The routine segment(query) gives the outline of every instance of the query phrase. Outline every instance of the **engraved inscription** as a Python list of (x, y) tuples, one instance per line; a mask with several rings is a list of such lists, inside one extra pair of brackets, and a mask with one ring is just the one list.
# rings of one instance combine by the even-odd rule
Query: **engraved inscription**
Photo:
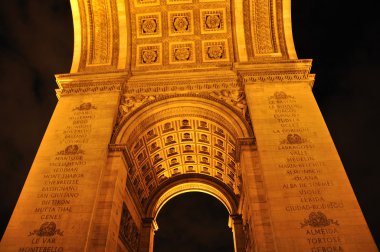
[(288, 213), (305, 213), (308, 217), (304, 221), (300, 223), (300, 227), (306, 231), (305, 236), (307, 242), (310, 246), (310, 251), (343, 251), (343, 242), (344, 238), (339, 232), (339, 224), (338, 220), (328, 218), (325, 211), (329, 213), (334, 210), (340, 210), (344, 208), (343, 201), (332, 198), (329, 192), (336, 184), (334, 180), (325, 173), (328, 163), (316, 155), (317, 151), (315, 140), (317, 136), (317, 132), (312, 131), (301, 119), (301, 115), (303, 115), (305, 110), (302, 103), (298, 102), (296, 96), (290, 95), (283, 91), (277, 91), (267, 98), (267, 108), (272, 112), (271, 116), (275, 126), (272, 131), (273, 135), (278, 139), (277, 146), (272, 150), (277, 152), (278, 157), (277, 167), (284, 176), (284, 181), (281, 185), (284, 197), (292, 197), (293, 200), (288, 203), (284, 206), (284, 210)]
[(29, 233), (30, 240), (32, 246), (19, 248), (19, 251), (64, 251), (63, 247), (53, 246), (59, 242), (60, 237), (64, 236), (64, 230), (58, 227), (68, 213), (73, 213), (81, 204), (80, 200), (81, 196), (81, 188), (86, 177), (85, 173), (83, 169), (87, 165), (86, 148), (91, 137), (92, 129), (92, 123), (96, 117), (97, 107), (90, 102), (86, 102), (73, 107), (70, 115), (57, 136), (58, 141), (56, 146), (51, 147), (56, 149), (45, 167), (42, 167), (40, 189), (36, 192), (37, 204), (33, 211), (43, 223), (40, 226)]

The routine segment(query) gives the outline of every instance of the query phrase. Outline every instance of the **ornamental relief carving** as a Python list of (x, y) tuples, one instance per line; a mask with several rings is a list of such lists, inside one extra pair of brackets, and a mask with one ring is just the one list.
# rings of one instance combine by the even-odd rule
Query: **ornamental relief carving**
[[(197, 96), (214, 100), (220, 102), (224, 106), (228, 105), (231, 109), (235, 110), (240, 117), (248, 123), (248, 125), (252, 126), (251, 123), (248, 108), (244, 91), (240, 90), (229, 90), (225, 89), (223, 90), (217, 90), (199, 93)], [(129, 94), (123, 94), (120, 102), (117, 121), (115, 127), (116, 129), (120, 124), (121, 122), (133, 112), (137, 110), (146, 104), (172, 97), (174, 96), (169, 94), (164, 95), (164, 94), (159, 95), (155, 94), (137, 94), (133, 95)], [(174, 95), (175, 96), (186, 96), (190, 95), (195, 96), (189, 93), (188, 94)]]
[[(208, 67), (217, 65), (220, 66), (229, 64), (231, 59), (230, 55), (233, 49), (232, 34), (227, 32), (231, 30), (231, 22), (230, 5), (229, 1), (213, 0), (204, 0), (195, 2), (191, 0), (169, 0), (158, 2), (154, 0), (134, 0), (130, 5), (130, 11), (132, 15), (132, 70), (140, 71), (145, 69), (154, 70), (186, 68), (198, 68), (203, 66)], [(213, 2), (212, 6), (203, 2)], [(156, 49), (151, 47), (156, 45)]]
[(224, 61), (228, 61), (229, 59), (228, 44), (227, 40), (216, 41), (212, 40), (214, 41), (202, 41), (203, 57), (203, 62)]
[(201, 24), (202, 24), (201, 28), (201, 32), (202, 34), (215, 33), (224, 33), (227, 31), (225, 21), (226, 23), (225, 16), (225, 9), (209, 9), (205, 10), (201, 10)]
[(217, 98), (229, 104), (242, 113), (242, 115), (245, 115), (247, 111), (247, 104), (245, 95), (243, 91), (241, 90), (222, 90), (218, 91), (214, 91), (210, 93), (210, 96)]
[(113, 33), (111, 23), (105, 20), (112, 20), (112, 12), (111, 5), (110, 1), (100, 0), (91, 0), (93, 1), (86, 0), (86, 6), (87, 10), (90, 14), (89, 16), (88, 14), (90, 26), (89, 33), (89, 42), (87, 65), (109, 65), (111, 61), (113, 46), (112, 35)]
[(276, 41), (276, 33), (275, 33), (272, 21), (273, 19), (273, 12), (272, 7), (273, 5), (272, 0), (256, 0), (251, 2), (252, 6), (254, 15), (251, 14), (252, 17), (251, 22), (255, 27), (254, 32), (254, 38), (256, 46), (256, 54), (268, 54), (277, 52)]
[(137, 251), (138, 247), (139, 238), (139, 234), (138, 229), (128, 209), (125, 204), (126, 203), (123, 203), (122, 214), (120, 222), (119, 234), (119, 238), (125, 246), (130, 250), (127, 251)]
[(186, 42), (184, 43), (174, 43), (169, 45), (170, 49), (170, 55), (169, 64), (195, 63), (195, 50), (194, 48), (195, 46), (193, 42)]
[(190, 48), (186, 47), (182, 48), (178, 48), (174, 50), (174, 57), (176, 61), (188, 61), (190, 58)]
[(95, 93), (112, 92), (118, 92), (120, 91), (123, 84), (123, 81), (118, 82), (114, 82), (110, 81), (111, 82), (103, 83), (78, 83), (72, 84), (67, 85), (63, 84), (60, 89), (56, 89), (56, 93), (58, 97), (59, 98), (64, 96), (75, 95), (91, 94)]
[[(218, 90), (214, 91), (201, 93), (207, 96), (213, 97), (230, 105), (236, 110), (240, 112), (244, 117), (247, 112), (247, 104), (245, 95), (243, 91), (239, 90)], [(121, 118), (127, 115), (138, 108), (146, 103), (156, 100), (157, 98), (161, 98), (161, 99), (165, 97), (165, 95), (159, 95), (139, 94), (135, 95), (123, 94), (119, 107), (119, 113)]]
[(170, 5), (177, 4), (189, 4), (193, 3), (193, 0), (166, 0), (166, 4)]
[(189, 30), (189, 21), (187, 17), (183, 17), (179, 16), (180, 17), (175, 17), (173, 21), (173, 24), (175, 32), (185, 32)]
[(194, 27), (193, 20), (193, 12), (194, 11), (190, 10), (188, 11), (184, 11), (168, 12), (169, 28), (169, 36), (188, 35), (194, 34), (193, 29), (193, 25)]
[(243, 83), (256, 82), (291, 82), (298, 81), (313, 80), (314, 76), (313, 74), (309, 74), (308, 72), (285, 72), (283, 73), (272, 73), (274, 74), (262, 73), (248, 74), (244, 76), (242, 76), (242, 81)]
[[(152, 70), (204, 67), (215, 66), (220, 66), (221, 61), (227, 65), (227, 61), (233, 61), (232, 57), (224, 57), (222, 53), (233, 55), (234, 48), (242, 48), (247, 51), (247, 56), (243, 55), (241, 59), (251, 61), (255, 58), (266, 60), (271, 59), (275, 60), (289, 58), (285, 41), (288, 29), (284, 24), (281, 5), (272, 0), (253, 0), (243, 1), (241, 9), (242, 21), (238, 27), (232, 22), (231, 11), (234, 12), (234, 2), (219, 0), (201, 0), (197, 1), (189, 0), (135, 0), (126, 2), (127, 6), (125, 11), (131, 14), (130, 20), (126, 20), (131, 26), (131, 52), (131, 56), (132, 70), (140, 71), (145, 69), (141, 63), (138, 48), (153, 43), (162, 43), (162, 52), (152, 51), (146, 52), (147, 64), (155, 63), (161, 57), (161, 63), (154, 66)], [(93, 67), (113, 69), (118, 64), (119, 50), (125, 53), (124, 48), (119, 48), (119, 40), (126, 37), (124, 29), (119, 31), (118, 22), (116, 1), (94, 0), (90, 1), (86, 0), (84, 4), (86, 21), (82, 21), (81, 25), (86, 28), (85, 44), (80, 61), (79, 71), (84, 71)], [(169, 43), (193, 41), (195, 56), (194, 65), (188, 64), (171, 64)], [(226, 40), (229, 42), (224, 46), (214, 46), (204, 49), (202, 43), (209, 40)], [(235, 47), (233, 43), (237, 43), (232, 32), (236, 29), (236, 37), (244, 37), (240, 42), (245, 46)], [(184, 54), (187, 49), (181, 49), (179, 53)]]
[(156, 99), (156, 96), (150, 95), (139, 95), (133, 96), (123, 95), (121, 101), (119, 108), (119, 112), (121, 116), (122, 117), (128, 114), (142, 105), (144, 105), (143, 104)]
[(161, 28), (161, 13), (150, 13), (148, 14), (137, 14), (136, 17), (136, 23), (138, 27), (137, 30), (137, 36), (138, 38), (151, 37), (159, 37), (162, 35)]
[(160, 4), (160, 1), (158, 0), (135, 0), (134, 3), (135, 6), (138, 7), (139, 7), (156, 6)]
[(138, 60), (137, 65), (142, 65), (140, 66), (149, 65), (161, 65), (162, 63), (162, 44), (150, 44), (152, 45), (139, 46), (137, 47), (138, 55)]

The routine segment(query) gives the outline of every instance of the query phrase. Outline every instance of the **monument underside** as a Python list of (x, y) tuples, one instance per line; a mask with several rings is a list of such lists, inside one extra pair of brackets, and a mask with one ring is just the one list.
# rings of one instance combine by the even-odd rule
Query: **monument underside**
[(1, 251), (152, 251), (157, 213), (166, 202), (178, 194), (195, 191), (210, 194), (222, 202), (229, 211), (235, 251), (378, 251), (374, 243), (311, 90), (315, 75), (310, 74), (311, 60), (297, 60), (292, 38), (290, 14), (290, 0), (85, 0), (71, 0), (74, 24), (74, 53), (71, 73), (56, 75), (58, 103), (0, 246)]

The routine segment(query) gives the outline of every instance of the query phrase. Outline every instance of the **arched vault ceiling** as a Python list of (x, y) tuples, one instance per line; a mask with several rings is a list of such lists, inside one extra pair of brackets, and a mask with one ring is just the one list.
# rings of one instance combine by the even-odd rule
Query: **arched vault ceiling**
[(232, 135), (221, 125), (206, 119), (189, 116), (185, 118), (181, 117), (167, 119), (147, 128), (144, 132), (137, 137), (132, 136), (134, 140), (126, 143), (128, 149), (132, 160), (132, 164), (128, 171), (130, 179), (141, 203), (144, 204), (145, 200), (164, 182), (184, 174), (200, 174), (209, 176), (222, 182), (230, 188), (235, 194), (239, 194), (239, 169), (236, 157), (236, 147), (237, 139)]
[(238, 141), (252, 136), (251, 129), (243, 117), (239, 116), (240, 112), (213, 99), (208, 99), (204, 97), (188, 96), (174, 96), (160, 100), (153, 99), (134, 113), (122, 120), (114, 133), (113, 144), (124, 146), (128, 154), (128, 177), (131, 185), (142, 206), (166, 183), (176, 181), (179, 177), (194, 176), (202, 176), (223, 185), (235, 195), (240, 195), (240, 174), (237, 150)]
[(231, 66), (235, 63), (252, 63), (296, 59), (291, 30), (290, 9), (290, 0), (140, 0), (71, 0), (73, 14), (75, 39), (73, 66), (71, 72), (123, 70), (130, 70), (137, 75), (141, 72), (181, 69), (220, 68)]

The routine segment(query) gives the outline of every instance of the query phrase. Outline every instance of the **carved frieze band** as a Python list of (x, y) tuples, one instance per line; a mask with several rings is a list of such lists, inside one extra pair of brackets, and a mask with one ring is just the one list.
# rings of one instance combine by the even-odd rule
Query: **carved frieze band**
[(230, 89), (239, 89), (243, 87), (242, 84), (235, 81), (224, 81), (214, 82), (190, 81), (186, 83), (188, 84), (182, 85), (178, 85), (178, 82), (173, 81), (163, 80), (162, 82), (158, 81), (152, 85), (128, 85), (128, 87), (125, 91), (125, 93), (130, 95), (134, 94), (145, 93), (164, 93), (166, 94), (182, 92), (207, 91), (213, 90)]
[(79, 95), (96, 93), (111, 92), (120, 92), (122, 88), (123, 82), (118, 82), (96, 83), (85, 83), (82, 82), (78, 83), (72, 83), (68, 85), (63, 85), (58, 89), (56, 89), (56, 93), (58, 97), (59, 98), (63, 96), (72, 95)]
[(193, 72), (189, 71), (186, 75), (181, 75), (165, 74), (152, 76), (134, 76), (129, 79), (124, 92), (126, 94), (155, 94), (159, 93), (172, 94), (208, 91), (212, 90), (233, 89), (243, 89), (243, 84), (238, 79), (236, 73), (230, 70), (222, 71), (211, 71)]
[(58, 98), (69, 95), (79, 95), (99, 93), (110, 92), (120, 92), (122, 89), (128, 77), (127, 73), (123, 72), (108, 72), (110, 73), (84, 74), (68, 74), (56, 75), (56, 81), (59, 87), (56, 91)]
[(296, 71), (298, 72), (285, 72), (287, 73), (280, 72), (276, 73), (276, 72), (268, 74), (269, 73), (255, 73), (243, 74), (241, 75), (241, 79), (242, 83), (247, 84), (245, 83), (260, 82), (285, 82), (283, 83), (289, 82), (308, 81), (313, 82), (314, 80), (315, 75), (314, 74), (310, 74), (307, 72), (300, 72)]
[(249, 120), (247, 120), (247, 116), (248, 111), (245, 94), (241, 89), (224, 89), (220, 90), (217, 90), (199, 93), (200, 94), (182, 94), (162, 95), (140, 94), (131, 95), (127, 94), (123, 94), (119, 108), (119, 115), (117, 124), (133, 113), (137, 109), (150, 104), (156, 101), (175, 97), (186, 96), (191, 96), (204, 98), (216, 101), (230, 108), (235, 111), (241, 118), (249, 123)]
[(88, 13), (87, 15), (89, 24), (89, 42), (88, 61), (88, 65), (106, 65), (110, 64), (112, 56), (112, 31), (111, 22), (112, 18), (110, 5), (112, 1), (104, 0), (87, 0), (86, 5)]
[[(221, 89), (223, 90), (218, 90), (200, 93), (203, 95), (212, 97), (219, 101), (222, 101), (228, 104), (237, 111), (244, 115), (245, 115), (247, 109), (247, 105), (245, 95), (243, 91), (239, 89)], [(137, 94), (133, 95), (127, 94), (123, 94), (120, 105), (119, 109), (122, 116), (126, 116), (127, 115), (144, 104), (151, 101), (155, 101), (157, 97), (164, 98), (164, 96), (162, 95)]]
[(268, 54), (277, 52), (276, 44), (276, 40), (277, 40), (273, 22), (274, 21), (273, 10), (273, 0), (251, 0), (251, 24), (253, 24), (253, 30), (255, 45), (255, 54)]

